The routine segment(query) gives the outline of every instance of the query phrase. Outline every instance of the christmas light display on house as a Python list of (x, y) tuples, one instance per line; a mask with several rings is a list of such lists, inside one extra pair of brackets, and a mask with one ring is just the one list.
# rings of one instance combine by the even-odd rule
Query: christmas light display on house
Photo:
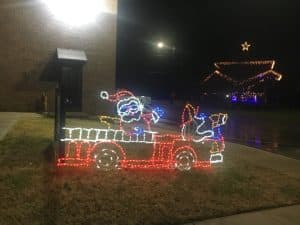
[[(219, 113), (208, 116), (199, 112), (199, 107), (196, 108), (189, 104), (185, 105), (181, 118), (181, 133), (166, 133), (161, 134), (153, 130), (153, 125), (157, 123), (163, 114), (163, 110), (158, 107), (146, 107), (141, 103), (140, 99), (128, 91), (123, 90), (111, 95), (104, 91), (99, 96), (104, 100), (115, 104), (117, 111), (117, 116), (99, 116), (100, 121), (104, 127), (98, 128), (65, 127), (66, 136), (61, 141), (65, 143), (66, 149), (65, 156), (58, 158), (57, 165), (60, 167), (94, 167), (103, 170), (122, 169), (177, 169), (181, 171), (185, 171), (194, 168), (209, 168), (211, 165), (223, 162), (223, 152), (225, 148), (224, 139), (220, 128), (225, 124), (228, 118), (227, 114)], [(151, 157), (147, 159), (138, 159), (132, 158), (131, 149), (135, 145), (139, 146), (140, 151), (144, 151), (150, 145), (151, 153)]]
[[(267, 88), (273, 85), (282, 79), (283, 75), (275, 71), (275, 60), (244, 60), (240, 61), (223, 61), (214, 63), (214, 71), (203, 79), (202, 86), (206, 93), (221, 94), (224, 99), (226, 99), (232, 103), (253, 104), (265, 103), (267, 100)], [(251, 45), (247, 41), (241, 45), (243, 52), (248, 52)]]

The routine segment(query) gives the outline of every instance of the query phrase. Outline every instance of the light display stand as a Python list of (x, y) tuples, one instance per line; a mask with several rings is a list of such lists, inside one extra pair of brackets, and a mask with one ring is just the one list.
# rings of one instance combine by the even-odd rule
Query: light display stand
[[(70, 76), (70, 71), (75, 72), (79, 76), (79, 80), (82, 80), (82, 66), (86, 63), (87, 59), (85, 54), (83, 51), (63, 49), (57, 49), (56, 61), (56, 65), (59, 72), (57, 79), (57, 85), (55, 91), (55, 118), (54, 135), (55, 141), (59, 142), (59, 149), (58, 153), (59, 157), (65, 157), (65, 143), (61, 141), (65, 138), (65, 133), (63, 129), (65, 127), (66, 115), (66, 111), (69, 103), (73, 101), (74, 102), (78, 101), (78, 99), (71, 99), (70, 95), (67, 89), (68, 83), (72, 82), (72, 76)], [(82, 111), (79, 108), (78, 111)]]

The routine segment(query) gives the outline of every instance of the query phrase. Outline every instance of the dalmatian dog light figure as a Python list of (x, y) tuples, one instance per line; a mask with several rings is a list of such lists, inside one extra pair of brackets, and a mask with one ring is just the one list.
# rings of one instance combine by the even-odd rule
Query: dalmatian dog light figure
[(199, 107), (194, 107), (190, 104), (186, 104), (181, 117), (182, 122), (181, 125), (182, 129), (181, 132), (183, 140), (187, 140), (190, 139), (194, 142), (201, 142), (207, 139), (217, 139), (222, 138), (222, 133), (221, 135), (220, 127), (226, 124), (229, 115), (223, 113), (213, 114), (208, 117), (205, 113), (199, 113)]

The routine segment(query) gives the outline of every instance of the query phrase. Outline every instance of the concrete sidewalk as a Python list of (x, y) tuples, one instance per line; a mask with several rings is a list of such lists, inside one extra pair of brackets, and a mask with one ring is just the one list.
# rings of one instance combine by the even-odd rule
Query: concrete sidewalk
[(34, 117), (40, 117), (40, 115), (35, 113), (28, 113), (10, 112), (0, 112), (0, 141), (3, 139), (8, 132), (13, 126), (17, 121), (19, 118)]
[(185, 224), (186, 225), (270, 225), (300, 225), (300, 205), (294, 205), (296, 206), (283, 207), (274, 209), (264, 210), (253, 212), (238, 214), (236, 215), (219, 218), (206, 220), (204, 221)]

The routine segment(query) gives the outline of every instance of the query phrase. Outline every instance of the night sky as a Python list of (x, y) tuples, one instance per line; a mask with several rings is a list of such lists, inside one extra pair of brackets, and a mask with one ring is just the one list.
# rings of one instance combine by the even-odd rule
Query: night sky
[[(213, 61), (275, 59), (277, 63), (275, 70), (285, 75), (281, 85), (283, 93), (288, 88), (299, 94), (300, 86), (296, 81), (300, 75), (298, 71), (300, 31), (300, 1), (278, 0), (238, 0), (234, 1), (198, 0), (181, 1), (173, 0), (120, 0), (119, 5), (117, 54), (117, 86), (132, 89), (143, 94), (153, 94), (162, 88), (169, 89), (165, 92), (189, 86), (185, 90), (198, 88), (202, 78), (213, 70)], [(240, 44), (246, 40), (252, 44), (249, 52), (245, 54), (241, 51)], [(159, 51), (155, 44), (159, 41), (162, 41), (171, 48)], [(172, 48), (176, 48), (175, 52)]]

